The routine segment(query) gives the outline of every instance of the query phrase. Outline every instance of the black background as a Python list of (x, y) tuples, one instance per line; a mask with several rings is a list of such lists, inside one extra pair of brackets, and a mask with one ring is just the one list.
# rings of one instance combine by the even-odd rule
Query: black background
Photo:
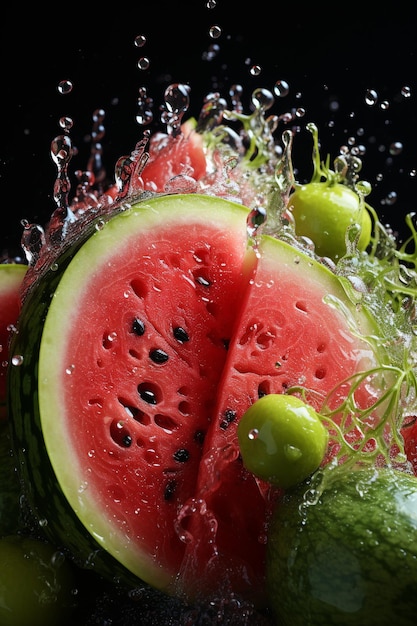
[[(417, 178), (410, 174), (417, 166), (416, 19), (397, 2), (371, 8), (350, 3), (334, 4), (254, 2), (247, 4), (218, 0), (216, 8), (208, 10), (205, 0), (175, 2), (155, 2), (111, 5), (56, 5), (51, 8), (9, 6), (2, 12), (1, 37), (0, 238), (0, 252), (20, 253), (21, 218), (44, 225), (54, 208), (53, 189), (56, 171), (50, 156), (50, 142), (60, 132), (59, 117), (68, 116), (75, 122), (71, 135), (78, 152), (70, 164), (70, 172), (85, 168), (90, 146), (86, 139), (91, 130), (94, 109), (104, 108), (106, 133), (103, 142), (106, 167), (111, 174), (118, 156), (129, 154), (143, 134), (135, 119), (138, 88), (145, 85), (154, 101), (155, 128), (164, 90), (172, 81), (191, 84), (191, 114), (198, 115), (205, 95), (216, 89), (227, 99), (231, 84), (242, 83), (247, 104), (254, 89), (260, 86), (272, 90), (276, 80), (286, 80), (291, 88), (287, 97), (276, 100), (273, 112), (279, 114), (301, 106), (306, 112), (299, 125), (314, 121), (319, 126), (323, 154), (335, 155), (350, 138), (366, 147), (361, 177), (371, 182), (373, 190), (369, 200), (387, 221), (401, 232), (404, 214), (415, 210)], [(310, 134), (302, 131), (293, 151), (300, 177), (308, 177), (312, 144)], [(59, 95), (56, 85), (66, 78), (74, 84), (71, 94)], [(379, 98), (373, 107), (365, 103), (366, 90), (375, 89)], [(212, 62), (202, 59), (212, 43), (220, 47)], [(150, 58), (150, 70), (140, 71), (136, 66), (141, 55)], [(400, 154), (391, 157), (388, 147), (397, 140), (404, 145)], [(222, 35), (214, 41), (208, 34), (211, 25), (220, 25)], [(145, 34), (147, 42), (143, 48), (134, 47), (135, 36)], [(255, 77), (249, 72), (252, 65), (259, 65), (262, 71)], [(409, 99), (400, 94), (403, 86), (412, 89)], [(385, 202), (395, 192), (396, 202)]]

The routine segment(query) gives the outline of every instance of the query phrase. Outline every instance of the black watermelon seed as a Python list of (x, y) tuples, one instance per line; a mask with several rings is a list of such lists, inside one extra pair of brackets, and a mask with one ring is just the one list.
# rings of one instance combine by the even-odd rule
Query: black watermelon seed
[(145, 388), (143, 385), (139, 385), (138, 390), (139, 394), (142, 399), (143, 400), (149, 404), (154, 405), (158, 404), (157, 403), (157, 399), (155, 393), (149, 389)]
[(143, 321), (138, 318), (133, 319), (132, 328), (133, 333), (139, 336), (143, 335), (145, 331), (145, 325)]
[(231, 409), (228, 409), (224, 412), (222, 421), (220, 423), (220, 427), (222, 430), (226, 430), (230, 424), (231, 423), (235, 420), (236, 416), (236, 411), (235, 411)]
[(189, 336), (187, 332), (184, 328), (180, 327), (175, 327), (174, 329), (173, 327), (173, 332), (174, 338), (178, 341), (182, 343), (189, 341)]
[(170, 480), (166, 485), (164, 491), (164, 501), (168, 501), (172, 499), (175, 493), (177, 486), (177, 482), (174, 480)]
[(174, 460), (181, 463), (187, 462), (190, 456), (190, 454), (188, 450), (184, 449), (178, 449), (173, 455)]
[(169, 359), (169, 355), (164, 351), (161, 349), (154, 349), (150, 351), (149, 355), (151, 360), (156, 363), (164, 363)]
[(204, 442), (205, 436), (205, 432), (201, 430), (197, 431), (196, 431), (194, 435), (194, 440), (197, 444), (202, 445)]
[(129, 435), (127, 435), (123, 437), (122, 444), (125, 447), (130, 447), (132, 444), (132, 437)]
[(201, 285), (205, 287), (209, 287), (211, 285), (210, 281), (201, 276), (197, 276), (199, 277), (196, 277), (196, 281)]

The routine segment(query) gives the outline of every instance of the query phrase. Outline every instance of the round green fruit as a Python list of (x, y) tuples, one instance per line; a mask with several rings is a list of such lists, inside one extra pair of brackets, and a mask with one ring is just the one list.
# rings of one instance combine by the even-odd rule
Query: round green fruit
[(328, 257), (336, 261), (347, 253), (346, 238), (348, 228), (357, 224), (360, 228), (360, 233), (357, 245), (358, 250), (365, 250), (370, 242), (372, 229), (372, 223), (370, 215), (365, 206), (361, 205), (359, 195), (345, 184), (339, 183), (330, 184), (326, 182), (312, 182), (298, 186), (289, 199), (289, 207), (294, 217), (296, 234), (310, 238), (314, 242), (316, 251), (319, 256)]
[(325, 454), (328, 438), (328, 433), (316, 411), (296, 396), (281, 394), (270, 394), (262, 397), (251, 406), (242, 417), (238, 427), (238, 440), (244, 464), (248, 470), (257, 476), (279, 487), (286, 488), (296, 485), (305, 479), (319, 467)]
[(415, 623), (417, 611), (417, 478), (398, 470), (366, 468), (343, 472), (338, 468), (332, 476), (332, 471), (323, 473), (327, 479), (322, 486), (304, 486), (286, 494), (275, 510), (269, 533), (267, 560), (267, 578), (271, 604), (279, 623), (283, 626), (389, 626), (410, 626)]
[(11, 535), (0, 539), (0, 624), (7, 626), (49, 626), (65, 625), (70, 615), (74, 599), (72, 592), (74, 582), (72, 568), (63, 555), (50, 545), (38, 540), (17, 535)]

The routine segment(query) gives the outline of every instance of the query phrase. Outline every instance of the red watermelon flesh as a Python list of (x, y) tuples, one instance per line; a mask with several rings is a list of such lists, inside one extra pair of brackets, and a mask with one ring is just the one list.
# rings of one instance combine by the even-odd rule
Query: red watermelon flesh
[[(253, 257), (247, 255), (246, 209), (231, 203), (187, 195), (138, 205), (138, 211), (114, 219), (83, 246), (59, 284), (45, 325), (40, 354), (39, 401), (43, 432), (49, 456), (60, 483), (75, 511), (96, 538), (104, 537), (105, 547), (140, 577), (163, 588), (172, 583), (181, 565), (185, 545), (174, 529), (179, 508), (194, 494), (203, 442), (208, 430), (233, 324)], [(96, 511), (101, 511), (104, 518), (97, 520)], [(108, 524), (115, 540), (108, 537)], [(68, 445), (63, 452), (62, 440)]]
[[(307, 398), (314, 405), (347, 376), (368, 366), (373, 358), (365, 343), (354, 336), (342, 311), (322, 301), (328, 293), (347, 301), (341, 286), (329, 270), (288, 245), (268, 237), (262, 241), (259, 259), (247, 245), (246, 209), (225, 200), (191, 194), (154, 198), (114, 217), (80, 248), (64, 273), (54, 295), (44, 325), (39, 358), (39, 411), (45, 445), (57, 480), (71, 508), (98, 543), (134, 574), (158, 588), (190, 597), (230, 591), (259, 599), (264, 593), (265, 548), (268, 517), (277, 493), (244, 470), (237, 445), (236, 426), (245, 409), (264, 393), (283, 392), (295, 384), (314, 391)], [(366, 317), (351, 313), (360, 333), (367, 334)], [(342, 399), (349, 389), (343, 385), (340, 391)], [(369, 402), (369, 391), (359, 401)]]
[[(340, 383), (356, 372), (368, 371), (375, 362), (375, 357), (366, 342), (353, 337), (345, 315), (324, 301), (328, 293), (345, 302), (345, 294), (332, 275), (316, 262), (282, 242), (264, 238), (253, 280), (238, 315), (217, 395), (213, 424), (205, 443), (194, 502), (200, 504), (193, 512), (189, 505), (182, 510), (188, 525), (188, 553), (184, 570), (185, 586), (199, 590), (198, 571), (202, 562), (210, 563), (211, 583), (214, 588), (217, 580), (236, 589), (236, 571), (240, 571), (239, 585), (246, 593), (251, 589), (263, 589), (267, 523), (278, 491), (253, 476), (242, 466), (237, 440), (237, 424), (247, 408), (263, 395), (271, 393), (284, 393), (291, 387), (302, 387), (307, 402), (319, 411), (329, 391), (336, 389), (330, 401), (330, 409), (336, 409), (347, 396), (351, 385)], [(370, 387), (359, 386), (354, 400), (363, 408), (376, 400)], [(370, 331), (369, 321), (364, 317), (356, 320), (358, 332), (366, 336)]]

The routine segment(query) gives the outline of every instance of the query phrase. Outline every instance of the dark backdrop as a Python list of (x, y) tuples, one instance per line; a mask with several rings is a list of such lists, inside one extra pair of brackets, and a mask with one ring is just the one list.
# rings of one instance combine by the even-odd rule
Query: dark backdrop
[[(274, 110), (278, 114), (299, 106), (307, 110), (300, 122), (315, 121), (319, 127), (323, 151), (333, 154), (351, 138), (365, 146), (363, 175), (374, 187), (370, 200), (392, 226), (401, 231), (404, 213), (415, 210), (417, 148), (416, 20), (397, 1), (371, 11), (363, 5), (310, 3), (307, 8), (300, 3), (252, 2), (243, 10), (242, 3), (218, 0), (215, 8), (208, 10), (206, 0), (169, 2), (121, 3), (105, 8), (68, 4), (45, 10), (39, 5), (24, 9), (18, 4), (3, 11), (1, 26), (1, 63), (0, 212), (0, 250), (20, 251), (21, 218), (44, 224), (54, 208), (53, 187), (56, 170), (49, 153), (51, 140), (60, 132), (58, 121), (61, 116), (71, 116), (75, 122), (71, 133), (78, 150), (69, 169), (84, 169), (89, 148), (85, 138), (91, 130), (93, 110), (104, 108), (106, 133), (103, 142), (106, 166), (110, 173), (118, 156), (130, 153), (142, 133), (135, 121), (137, 90), (144, 84), (154, 99), (155, 121), (159, 121), (158, 108), (164, 88), (171, 82), (188, 82), (191, 86), (191, 113), (198, 114), (205, 94), (216, 88), (227, 98), (230, 84), (242, 83), (246, 102), (254, 88), (262, 86), (272, 90), (276, 80), (286, 80), (290, 87), (289, 95), (277, 101)], [(300, 139), (295, 150), (300, 176), (308, 174), (312, 138)], [(58, 93), (57, 85), (63, 78), (73, 81), (73, 91), (65, 96)], [(379, 97), (373, 107), (365, 103), (366, 90), (374, 89)], [(145, 72), (136, 68), (139, 57), (148, 56), (151, 65)], [(217, 40), (208, 37), (211, 25), (219, 25), (223, 32)], [(203, 59), (212, 44), (219, 46), (219, 51), (211, 61)], [(143, 48), (134, 47), (134, 38), (143, 33), (148, 40)], [(399, 154), (390, 155), (390, 144), (403, 143)], [(254, 76), (249, 70), (259, 64), (261, 73)], [(410, 98), (400, 94), (404, 87), (410, 88)]]

